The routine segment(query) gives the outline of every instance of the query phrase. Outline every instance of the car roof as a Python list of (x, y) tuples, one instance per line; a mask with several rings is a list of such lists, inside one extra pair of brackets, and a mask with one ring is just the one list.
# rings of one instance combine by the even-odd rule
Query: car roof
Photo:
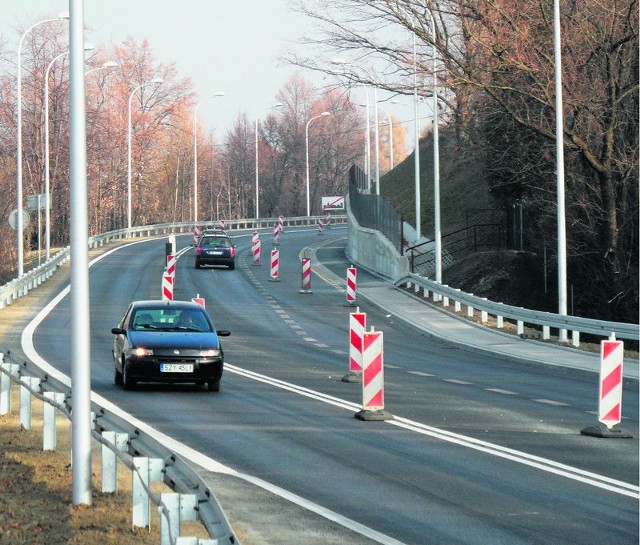
[(139, 301), (135, 301), (131, 303), (132, 309), (139, 310), (149, 309), (168, 308), (179, 310), (193, 310), (204, 311), (203, 307), (199, 304), (191, 301), (183, 301), (175, 300), (171, 301), (157, 300), (141, 300)]

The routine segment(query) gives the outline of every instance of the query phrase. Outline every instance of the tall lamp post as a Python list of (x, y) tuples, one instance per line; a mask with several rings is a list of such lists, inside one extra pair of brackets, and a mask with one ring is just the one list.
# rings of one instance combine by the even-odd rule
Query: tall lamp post
[(193, 126), (194, 134), (194, 223), (197, 223), (198, 219), (198, 167), (197, 160), (198, 162), (197, 147), (197, 113), (200, 106), (204, 101), (218, 97), (224, 96), (225, 92), (217, 92), (212, 95), (204, 98), (197, 104), (194, 110), (194, 128)]
[(308, 134), (309, 126), (312, 121), (321, 117), (326, 117), (331, 115), (331, 112), (325, 111), (320, 114), (309, 119), (306, 125), (305, 131), (306, 153), (306, 205), (307, 217), (311, 216), (310, 211), (310, 186), (309, 163), (309, 138)]
[[(50, 259), (50, 142), (49, 119), (49, 77), (51, 69), (56, 61), (69, 54), (69, 49), (53, 58), (49, 64), (45, 72), (44, 97), (44, 105), (45, 109), (44, 120), (45, 154), (45, 223), (46, 237), (45, 248), (46, 246), (45, 257), (46, 262)], [(101, 67), (91, 70), (87, 73), (104, 68), (112, 67), (112, 64), (106, 63)], [(85, 44), (84, 49), (85, 52), (96, 48), (90, 44)], [(116, 67), (118, 64), (111, 61)]]
[[(556, 162), (557, 206), (558, 282), (558, 314), (567, 316), (567, 287), (566, 240), (565, 193), (563, 138), (563, 114), (561, 45), (559, 0), (554, 0), (554, 45), (555, 79), (556, 135)], [(566, 329), (559, 329), (559, 342), (567, 342), (568, 338)]]
[(64, 12), (54, 19), (49, 19), (38, 22), (29, 27), (23, 34), (19, 42), (17, 60), (17, 164), (17, 216), (16, 229), (17, 231), (18, 277), (23, 275), (24, 252), (23, 237), (23, 195), (22, 172), (22, 117), (21, 78), (21, 51), (24, 40), (29, 32), (36, 27), (45, 23), (69, 19), (69, 12)]
[[(259, 219), (259, 139), (258, 128), (260, 117), (258, 116), (255, 122), (255, 214), (256, 220)], [(284, 105), (281, 103), (276, 103), (271, 107), (274, 108), (282, 107)]]
[[(374, 85), (374, 132), (375, 170), (376, 194), (380, 196), (379, 169), (379, 146), (378, 123), (378, 107), (377, 86)], [(350, 66), (358, 68), (364, 71), (373, 83), (375, 79), (369, 70), (360, 65), (352, 63), (340, 58), (336, 58), (331, 61), (333, 64)]]
[(381, 108), (378, 108), (388, 117), (389, 131), (389, 145), (390, 167), (391, 171), (394, 167), (394, 159), (393, 138), (393, 127), (392, 120), (391, 116), (389, 112)]
[(128, 164), (127, 189), (127, 229), (131, 231), (132, 223), (132, 157), (132, 124), (131, 120), (132, 114), (132, 98), (137, 91), (149, 85), (163, 83), (163, 79), (156, 77), (149, 82), (143, 83), (134, 88), (130, 94), (128, 101), (128, 156), (127, 160)]

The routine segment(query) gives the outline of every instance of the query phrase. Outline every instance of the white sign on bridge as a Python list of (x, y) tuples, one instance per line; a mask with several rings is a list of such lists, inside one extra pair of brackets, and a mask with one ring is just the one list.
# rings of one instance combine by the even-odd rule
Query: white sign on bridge
[(334, 196), (332, 197), (322, 197), (322, 207), (323, 211), (345, 211), (345, 196)]

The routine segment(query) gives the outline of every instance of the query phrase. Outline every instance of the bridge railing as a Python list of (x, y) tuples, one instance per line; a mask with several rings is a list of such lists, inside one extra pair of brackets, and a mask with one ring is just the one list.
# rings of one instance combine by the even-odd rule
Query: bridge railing
[(549, 340), (552, 329), (572, 331), (572, 344), (577, 347), (580, 342), (580, 333), (590, 334), (607, 338), (614, 334), (616, 338), (636, 341), (640, 340), (640, 326), (636, 324), (607, 321), (526, 309), (488, 300), (436, 282), (416, 274), (411, 273), (395, 281), (395, 285), (413, 290), (418, 294), (422, 289), (424, 297), (440, 303), (445, 307), (453, 306), (454, 311), (460, 312), (463, 305), (467, 310), (467, 316), (472, 317), (476, 311), (480, 312), (481, 322), (487, 324), (489, 316), (495, 317), (497, 327), (502, 328), (505, 319), (515, 322), (518, 335), (523, 335), (525, 325), (541, 328), (543, 340)]

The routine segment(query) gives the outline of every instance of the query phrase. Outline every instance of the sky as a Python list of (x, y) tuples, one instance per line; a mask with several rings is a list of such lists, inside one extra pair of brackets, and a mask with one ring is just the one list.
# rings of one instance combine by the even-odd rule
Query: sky
[[(122, 43), (130, 35), (140, 45), (146, 38), (158, 64), (175, 63), (179, 79), (190, 78), (199, 99), (223, 91), (225, 96), (203, 103), (198, 110), (199, 126), (206, 130), (213, 130), (220, 141), (232, 127), (241, 113), (246, 113), (250, 121), (262, 116), (277, 102), (276, 95), (290, 77), (298, 73), (318, 89), (327, 83), (322, 74), (285, 64), (280, 60), (287, 50), (300, 47), (295, 41), (313, 30), (315, 21), (290, 9), (292, 0), (84, 0), (85, 41), (96, 46)], [(15, 28), (25, 29), (32, 24), (69, 10), (69, 0), (2, 0), (0, 30), (9, 48), (16, 47), (20, 38)], [(413, 141), (412, 109), (405, 106), (395, 106), (387, 102), (383, 108), (404, 122), (408, 132), (407, 143)], [(361, 86), (351, 90), (353, 103), (365, 103), (365, 97)], [(406, 97), (405, 102), (409, 106), (412, 100)], [(381, 112), (380, 117), (384, 122), (386, 115)], [(312, 56), (303, 51), (301, 56)]]

